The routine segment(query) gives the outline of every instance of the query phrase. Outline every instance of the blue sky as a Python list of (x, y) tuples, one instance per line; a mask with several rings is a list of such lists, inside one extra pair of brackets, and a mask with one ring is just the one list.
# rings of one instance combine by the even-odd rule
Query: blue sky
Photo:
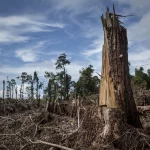
[(150, 49), (149, 51), (150, 43), (150, 1), (148, 0), (83, 0), (1, 0), (0, 3), (0, 72), (0, 97), (2, 92), (2, 80), (6, 80), (9, 75), (9, 79), (14, 78), (19, 75), (24, 71), (31, 75), (36, 69), (41, 77), (43, 76), (45, 71), (55, 71), (55, 67), (54, 65), (58, 56), (62, 53), (66, 53), (68, 58), (72, 63), (67, 67), (67, 71), (71, 74), (73, 79), (77, 80), (79, 76), (79, 70), (84, 67), (86, 67), (90, 64), (92, 64), (97, 72), (101, 72), (101, 53), (103, 42), (103, 32), (100, 17), (105, 11), (108, 5), (112, 11), (112, 4), (114, 3), (118, 14), (128, 15), (131, 14), (135, 16), (121, 19), (124, 23), (124, 26), (127, 28), (129, 44), (129, 60), (131, 63), (131, 71), (134, 71), (134, 67), (139, 67), (143, 65), (145, 69), (150, 68)]

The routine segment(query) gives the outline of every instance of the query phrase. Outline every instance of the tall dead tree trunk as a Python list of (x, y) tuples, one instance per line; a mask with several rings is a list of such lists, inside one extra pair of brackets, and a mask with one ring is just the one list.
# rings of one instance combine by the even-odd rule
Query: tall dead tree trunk
[(129, 125), (140, 128), (141, 126), (135, 103), (133, 96), (129, 75), (128, 58), (128, 48), (127, 33), (126, 29), (122, 26), (120, 21), (118, 19), (120, 15), (116, 15), (114, 9), (114, 13), (110, 13), (108, 8), (107, 7), (106, 18), (102, 15), (101, 18), (103, 26), (104, 34), (104, 42), (102, 54), (102, 72), (101, 76), (102, 76), (101, 80), (99, 104), (103, 109), (103, 113), (107, 121), (112, 118), (111, 116), (112, 114), (115, 118), (115, 114), (120, 113), (124, 115), (124, 118)]
[(123, 150), (132, 149), (144, 149), (147, 145), (147, 141), (140, 143), (146, 136), (139, 133), (140, 130), (135, 128), (140, 128), (142, 127), (133, 97), (129, 75), (128, 60), (128, 49), (127, 36), (126, 29), (122, 26), (118, 18), (119, 15), (115, 15), (115, 9), (112, 15), (107, 8), (106, 17), (107, 18), (101, 17), (104, 31), (104, 41), (102, 59), (102, 70), (100, 90), (99, 106), (95, 105), (87, 107), (79, 129), (67, 139), (65, 144), (76, 149), (119, 149)]
[(17, 99), (17, 86), (15, 89), (16, 97), (16, 101)]
[(5, 97), (5, 80), (3, 80), (3, 101)]

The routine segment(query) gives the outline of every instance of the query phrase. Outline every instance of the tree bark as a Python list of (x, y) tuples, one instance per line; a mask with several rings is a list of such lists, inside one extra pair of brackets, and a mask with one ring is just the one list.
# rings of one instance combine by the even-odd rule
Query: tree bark
[[(128, 46), (127, 33), (126, 29), (122, 26), (120, 21), (119, 21), (118, 17), (115, 13), (115, 9), (113, 13), (109, 13), (109, 9), (107, 9), (106, 14), (106, 19), (102, 14), (101, 18), (103, 26), (104, 34), (104, 42), (102, 54), (102, 73), (100, 91), (99, 105), (104, 108), (105, 108), (103, 112), (105, 114), (110, 115), (110, 113), (108, 113), (108, 109), (112, 111), (114, 109), (117, 115), (117, 109), (119, 114), (120, 110), (124, 113), (125, 119), (128, 124), (138, 128), (142, 127), (140, 122), (132, 92), (129, 74), (128, 59)], [(109, 118), (108, 116), (105, 118)]]

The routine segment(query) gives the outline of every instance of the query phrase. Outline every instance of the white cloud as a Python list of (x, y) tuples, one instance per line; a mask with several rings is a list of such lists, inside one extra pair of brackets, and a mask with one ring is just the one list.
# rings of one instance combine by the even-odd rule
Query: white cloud
[(143, 1), (139, 0), (127, 0), (129, 1), (125, 0), (115, 0), (115, 1), (120, 3), (123, 4), (127, 4), (131, 7), (125, 10), (124, 9), (124, 13), (132, 13), (137, 16), (141, 16), (146, 12), (148, 11), (150, 7), (150, 4), (149, 0), (141, 0)]
[(150, 11), (148, 12), (144, 15), (143, 16), (140, 20), (139, 22), (132, 24), (128, 27), (128, 34), (130, 39), (136, 41), (136, 42), (139, 41), (143, 41), (149, 39), (150, 39), (150, 30), (149, 26), (150, 18)]
[(135, 61), (134, 60), (140, 61), (149, 59), (149, 63), (150, 61), (150, 50), (146, 50), (142, 49), (141, 51), (136, 51), (129, 53), (129, 60)]
[[(49, 13), (54, 13), (55, 16), (62, 20), (66, 22), (67, 20), (70, 24), (70, 21), (73, 25), (74, 24), (78, 26), (83, 30), (85, 26), (89, 24), (90, 23), (85, 21), (87, 21), (92, 18), (92, 19), (97, 20), (97, 17), (99, 20), (99, 15), (100, 15), (104, 7), (103, 7), (104, 5), (102, 1), (96, 0), (74, 0), (76, 1), (70, 0), (46, 0), (44, 1), (49, 2), (50, 8), (52, 5), (52, 7)], [(90, 25), (92, 22), (91, 20)], [(81, 16), (82, 18), (82, 19), (80, 18)], [(88, 30), (85, 31), (88, 32)], [(84, 14), (84, 18), (83, 16)]]
[(62, 1), (57, 0), (50, 0), (50, 2), (52, 1), (53, 3), (53, 8), (56, 10), (60, 11), (65, 10), (74, 14), (80, 14), (84, 12), (88, 12), (92, 10), (90, 9), (94, 10), (92, 9), (94, 4), (96, 6), (97, 3), (95, 3), (99, 1), (95, 0), (91, 0), (93, 1), (89, 0), (75, 0), (77, 1), (69, 0), (60, 0)]
[[(150, 17), (150, 11), (144, 13), (140, 20), (135, 23), (132, 23), (127, 29), (128, 33), (129, 45), (129, 61), (131, 62), (132, 68), (133, 73), (135, 68), (140, 68), (138, 67), (143, 66), (145, 69), (146, 71), (149, 67), (150, 69), (150, 65), (146, 65), (149, 64), (150, 64), (150, 48), (149, 50), (150, 43), (149, 45), (150, 37), (150, 31), (149, 27)], [(141, 7), (142, 8), (146, 7), (145, 4), (141, 4)], [(137, 3), (139, 2), (138, 0)], [(140, 7), (140, 6), (136, 6), (139, 7)], [(136, 3), (135, 5), (137, 5)]]
[(38, 55), (42, 49), (44, 45), (45, 41), (41, 41), (39, 42), (34, 45), (25, 47), (26, 48), (19, 49), (15, 51), (16, 57), (20, 58), (22, 61), (27, 62), (33, 62), (37, 61), (38, 57)]
[[(58, 56), (63, 53), (65, 52), (63, 51), (53, 50), (47, 51), (46, 48), (50, 45), (56, 44), (59, 42), (49, 42), (48, 40), (46, 41), (41, 41), (33, 43), (29, 45), (29, 44), (23, 48), (18, 48), (20, 49), (15, 50), (15, 57), (19, 58), (20, 59), (25, 63), (28, 62), (35, 62), (41, 60), (39, 61), (43, 61), (44, 57), (49, 55), (50, 56)], [(69, 53), (68, 53), (69, 55), (71, 54)]]
[(99, 56), (102, 50), (103, 40), (102, 40), (99, 38), (98, 38), (94, 40), (90, 46), (91, 47), (85, 50), (83, 50), (82, 55), (87, 56), (85, 57), (89, 57), (93, 55), (97, 55), (98, 54)]
[(10, 16), (6, 17), (0, 17), (0, 25), (3, 26), (15, 26), (30, 25), (28, 24), (32, 25), (41, 26), (41, 27), (46, 26), (58, 28), (64, 28), (65, 25), (61, 23), (47, 22), (46, 23), (44, 22), (37, 21), (33, 19), (35, 17), (33, 16)]
[[(40, 63), (35, 62), (31, 63), (27, 63), (23, 65), (19, 66), (12, 66), (4, 65), (6, 66), (1, 66), (1, 70), (0, 73), (5, 75), (1, 76), (0, 75), (0, 80), (6, 79), (6, 77), (7, 75), (11, 77), (13, 77), (21, 75), (22, 72), (27, 72), (29, 74), (33, 74), (34, 71), (37, 71), (39, 75), (40, 76), (44, 77), (45, 71), (53, 72), (56, 73), (54, 72), (58, 72), (60, 71), (55, 69), (55, 64), (56, 60), (46, 60), (48, 61), (38, 62)], [(77, 80), (79, 76), (79, 69), (80, 71), (83, 67), (87, 67), (87, 63), (85, 61), (81, 61), (75, 62), (77, 61), (71, 61), (71, 64), (67, 66), (66, 65), (67, 71), (68, 73), (72, 75), (73, 80)]]
[(38, 32), (51, 32), (58, 28), (64, 28), (65, 26), (65, 24), (61, 23), (59, 23), (51, 21), (47, 21), (47, 18), (43, 17), (43, 19), (40, 15), (39, 19), (36, 15), (36, 17), (32, 16), (10, 16), (6, 17), (0, 17), (0, 43), (16, 43), (25, 42), (32, 38), (29, 38), (31, 37), (23, 35), (24, 33), (29, 34), (27, 33)]
[(27, 62), (35, 62), (37, 59), (36, 55), (33, 51), (33, 49), (24, 49), (16, 51), (16, 57), (18, 57), (22, 59), (22, 61)]
[(141, 51), (137, 50), (136, 52), (136, 50), (132, 52), (129, 53), (129, 61), (131, 64), (131, 73), (134, 74), (135, 68), (145, 67), (144, 68), (146, 72), (150, 67), (150, 50), (146, 49), (142, 47), (141, 46)]
[(15, 34), (11, 32), (0, 30), (0, 34), (1, 32), (0, 37), (0, 43), (12, 43), (25, 42), (29, 40), (30, 38), (27, 36), (23, 36)]

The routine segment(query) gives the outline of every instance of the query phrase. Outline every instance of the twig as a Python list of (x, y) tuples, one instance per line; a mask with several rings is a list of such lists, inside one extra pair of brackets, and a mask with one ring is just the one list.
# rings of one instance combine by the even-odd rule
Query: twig
[(8, 150), (9, 150), (3, 143), (2, 146)]
[(16, 134), (0, 134), (0, 136), (16, 136)]
[(31, 143), (36, 144), (43, 144), (50, 145), (50, 146), (59, 148), (65, 150), (73, 150), (73, 149), (60, 145), (55, 144), (43, 141), (39, 140), (38, 140), (34, 142), (30, 140), (29, 140)]
[(25, 123), (29, 116), (27, 116), (22, 125), (21, 128), (22, 129)]
[(32, 119), (31, 115), (29, 115), (30, 120), (33, 122), (34, 122)]
[(61, 140), (61, 142), (65, 141), (68, 137), (69, 136), (73, 135), (73, 134), (79, 130), (80, 129), (77, 129), (75, 130), (71, 133), (67, 135), (66, 136), (66, 137)]
[(6, 119), (10, 120), (15, 121), (14, 119), (7, 117), (0, 116), (0, 118), (5, 119)]
[(22, 148), (19, 149), (22, 150), (28, 145), (30, 144), (25, 144), (26, 145), (22, 146)]
[(45, 118), (44, 118), (36, 124), (36, 128), (34, 134), (32, 138), (34, 138), (37, 132), (38, 126), (44, 119), (45, 121)]
[(97, 73), (102, 79), (102, 75), (100, 75), (100, 74), (96, 72)]

